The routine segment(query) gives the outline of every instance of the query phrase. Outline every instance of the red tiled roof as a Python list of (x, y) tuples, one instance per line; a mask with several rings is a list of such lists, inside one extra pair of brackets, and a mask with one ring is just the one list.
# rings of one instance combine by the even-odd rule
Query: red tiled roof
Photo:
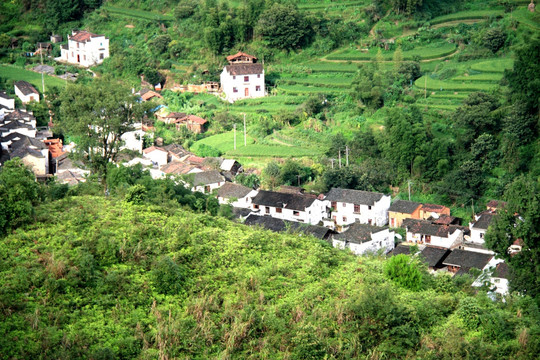
[(89, 32), (87, 31), (78, 31), (72, 36), (68, 38), (71, 40), (73, 40), (79, 42), (86, 42), (90, 40), (90, 38), (100, 36), (102, 35), (97, 35)]
[(43, 140), (45, 144), (46, 145), (47, 145), (52, 158), (56, 158), (62, 155), (66, 154), (67, 153), (63, 151), (62, 147), (62, 143), (60, 139), (46, 139), (48, 140)]
[(156, 97), (163, 98), (163, 96), (155, 92), (150, 90), (141, 95), (141, 98), (145, 101), (146, 101), (152, 98), (152, 97)]
[(204, 162), (204, 158), (193, 155), (187, 158), (186, 161), (192, 164), (202, 164)]
[(187, 117), (188, 121), (189, 121), (193, 122), (197, 124), (203, 125), (208, 122), (204, 119), (194, 115), (188, 115)]
[(197, 168), (197, 167), (193, 165), (187, 164), (177, 161), (173, 161), (173, 162), (167, 164), (160, 168), (162, 169), (160, 170), (167, 174), (171, 174), (182, 175), (189, 173), (192, 170)]
[(238, 57), (244, 56), (253, 59), (258, 59), (254, 56), (250, 55), (243, 52), (239, 52), (233, 55), (227, 56), (227, 61), (230, 61)]
[(163, 152), (167, 152), (167, 151), (159, 147), (155, 146), (151, 146), (151, 147), (144, 149), (143, 150), (144, 153), (147, 154), (153, 151), (158, 150)]
[(422, 206), (422, 210), (426, 211), (440, 213), (438, 212), (443, 212), (448, 209), (448, 208), (442, 205), (434, 204), (423, 204)]

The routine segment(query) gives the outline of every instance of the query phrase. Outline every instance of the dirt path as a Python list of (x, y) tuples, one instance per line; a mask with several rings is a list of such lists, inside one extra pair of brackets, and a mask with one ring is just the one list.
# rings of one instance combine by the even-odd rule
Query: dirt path
[(456, 20), (445, 22), (438, 24), (433, 25), (430, 27), (434, 29), (456, 25), (461, 23), (468, 24), (472, 24), (484, 21), (487, 19), (485, 18), (481, 18), (483, 19), (470, 19), (460, 20)]

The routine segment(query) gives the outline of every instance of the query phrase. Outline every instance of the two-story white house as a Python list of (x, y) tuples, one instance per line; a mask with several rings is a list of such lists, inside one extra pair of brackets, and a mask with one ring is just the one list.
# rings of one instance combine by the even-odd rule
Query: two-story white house
[(230, 204), (234, 207), (247, 209), (251, 207), (252, 202), (252, 198), (257, 195), (258, 191), (248, 187), (239, 184), (235, 184), (230, 182), (226, 182), (223, 186), (219, 188), (217, 195), (219, 203), (222, 204)]
[(423, 244), (428, 244), (432, 246), (436, 246), (450, 249), (455, 248), (463, 244), (465, 228), (455, 225), (437, 225), (427, 220), (415, 219), (405, 219), (403, 222), (402, 227), (406, 229), (406, 241), (410, 243)]
[(369, 253), (376, 253), (381, 251), (385, 254), (393, 250), (394, 248), (394, 232), (389, 230), (388, 227), (381, 227), (358, 223), (354, 223), (343, 232), (341, 233), (332, 235), (332, 244), (334, 247), (343, 249), (348, 248), (356, 255), (363, 255)]
[(379, 226), (385, 226), (388, 222), (388, 209), (390, 208), (391, 198), (381, 193), (347, 189), (336, 188), (332, 188), (324, 199), (327, 207), (331, 208), (331, 218), (338, 229), (343, 226), (357, 222), (363, 224), (367, 224)]
[(474, 216), (476, 221), (469, 223), (470, 233), (470, 237), (469, 241), (475, 244), (484, 245), (485, 241), (485, 234), (488, 228), (496, 215), (496, 214), (488, 212), (484, 212)]
[(263, 64), (257, 63), (257, 57), (240, 52), (227, 57), (229, 64), (225, 66), (220, 76), (221, 89), (225, 95), (226, 99), (231, 102), (242, 99), (262, 97), (266, 95)]
[(29, 83), (25, 81), (18, 81), (14, 83), (14, 87), (15, 93), (19, 98), (24, 105), (32, 101), (39, 102), (40, 100), (39, 93), (34, 86)]
[(295, 194), (281, 193), (277, 192), (260, 190), (256, 196), (252, 200), (252, 207), (253, 211), (263, 215), (271, 216), (275, 218), (306, 223), (315, 225), (322, 221), (327, 215), (326, 207), (323, 201), (319, 200), (314, 196)]
[(105, 59), (109, 57), (109, 39), (102, 35), (98, 35), (85, 31), (73, 31), (71, 36), (68, 36), (68, 44), (61, 47), (61, 57), (56, 59), (56, 60), (84, 67), (88, 67), (103, 63), (104, 58)]

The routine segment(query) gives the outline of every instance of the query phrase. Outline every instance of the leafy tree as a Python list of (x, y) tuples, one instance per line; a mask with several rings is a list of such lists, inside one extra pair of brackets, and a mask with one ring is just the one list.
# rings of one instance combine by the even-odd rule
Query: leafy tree
[(399, 13), (403, 13), (409, 15), (413, 14), (416, 10), (418, 8), (422, 6), (422, 4), (423, 0), (390, 0), (390, 3), (393, 9)]
[(376, 109), (383, 105), (383, 99), (385, 84), (383, 75), (374, 64), (370, 63), (362, 66), (359, 70), (353, 81), (353, 96), (362, 101), (362, 103), (371, 108)]
[(235, 176), (235, 182), (251, 188), (258, 188), (260, 185), (260, 181), (259, 177), (255, 174), (254, 173), (250, 174), (241, 173)]
[(458, 142), (467, 149), (469, 148), (474, 139), (484, 132), (493, 134), (498, 131), (500, 124), (500, 120), (499, 115), (494, 112), (499, 106), (498, 100), (495, 96), (480, 92), (476, 92), (470, 94), (464, 101), (462, 106), (457, 109), (453, 116), (454, 121), (457, 125), (455, 129)]
[(133, 130), (133, 124), (142, 121), (147, 105), (139, 103), (136, 97), (132, 95), (129, 89), (116, 82), (112, 82), (106, 79), (95, 79), (91, 87), (80, 84), (68, 85), (61, 95), (61, 118), (57, 125), (60, 130), (66, 135), (73, 136), (77, 141), (75, 152), (78, 158), (88, 165), (93, 172), (100, 175), (105, 179), (107, 171), (107, 164), (111, 161), (115, 161), (122, 142), (121, 137), (124, 133)]
[(512, 102), (522, 102), (525, 106), (526, 112), (537, 117), (538, 115), (540, 100), (540, 65), (539, 56), (540, 58), (540, 37), (536, 34), (534, 37), (523, 42), (522, 46), (515, 50), (515, 59), (513, 69), (505, 73), (506, 80), (508, 79), (510, 91), (509, 96)]
[(151, 272), (154, 287), (162, 294), (173, 295), (179, 294), (182, 291), (185, 280), (185, 270), (172, 259), (168, 256), (162, 256), (155, 264)]
[(302, 46), (308, 41), (310, 33), (309, 30), (310, 27), (306, 18), (298, 11), (294, 5), (290, 4), (284, 4), (274, 3), (271, 7), (264, 11), (260, 16), (256, 29), (256, 33), (258, 33), (269, 46), (279, 49), (291, 50)]
[(281, 170), (279, 165), (275, 162), (269, 162), (262, 172), (262, 180), (265, 185), (271, 190), (280, 184), (279, 183), (281, 174)]
[(10, 229), (26, 223), (30, 222), (34, 211), (33, 206), (37, 204), (39, 200), (39, 186), (36, 182), (34, 174), (24, 165), (20, 159), (17, 158), (13, 160), (6, 161), (0, 169), (0, 234), (4, 234)]
[(165, 53), (168, 48), (169, 43), (171, 42), (171, 38), (169, 35), (165, 34), (166, 35), (160, 35), (156, 37), (149, 42), (149, 46), (155, 53), (159, 55)]
[[(540, 305), (540, 185), (538, 181), (529, 176), (522, 175), (511, 183), (505, 193), (505, 197), (508, 202), (507, 206), (498, 211), (498, 215), (494, 223), (488, 229), (486, 236), (486, 245), (504, 259), (511, 269), (512, 277), (510, 283), (511, 289), (532, 296)], [(522, 242), (522, 249), (519, 253), (513, 254), (509, 253), (508, 248), (517, 241)]]
[(507, 36), (503, 29), (499, 28), (493, 28), (486, 31), (483, 37), (483, 44), (490, 50), (495, 53), (504, 46)]
[(424, 277), (422, 269), (421, 271), (422, 265), (417, 260), (403, 254), (399, 254), (391, 257), (385, 264), (384, 273), (387, 277), (405, 288), (416, 291), (421, 290), (424, 286)]

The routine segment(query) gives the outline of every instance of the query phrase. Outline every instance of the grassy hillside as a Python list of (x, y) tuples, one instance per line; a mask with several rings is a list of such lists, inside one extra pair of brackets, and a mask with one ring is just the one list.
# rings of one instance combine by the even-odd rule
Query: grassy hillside
[(420, 291), (409, 290), (388, 279), (384, 270), (388, 263), (380, 257), (357, 257), (314, 238), (292, 234), (277, 234), (243, 226), (224, 219), (173, 208), (128, 204), (108, 198), (86, 196), (68, 198), (41, 206), (36, 212), (36, 221), (0, 240), (0, 352), (5, 358), (104, 359), (113, 358), (138, 359), (173, 358), (209, 359), (225, 358), (290, 359), (325, 358), (340, 359), (363, 358), (439, 358), (532, 359), (539, 348), (540, 321), (536, 305), (527, 297), (511, 297), (506, 303), (490, 301), (483, 292), (473, 294), (468, 278), (432, 277), (415, 261), (411, 267), (421, 270)]

